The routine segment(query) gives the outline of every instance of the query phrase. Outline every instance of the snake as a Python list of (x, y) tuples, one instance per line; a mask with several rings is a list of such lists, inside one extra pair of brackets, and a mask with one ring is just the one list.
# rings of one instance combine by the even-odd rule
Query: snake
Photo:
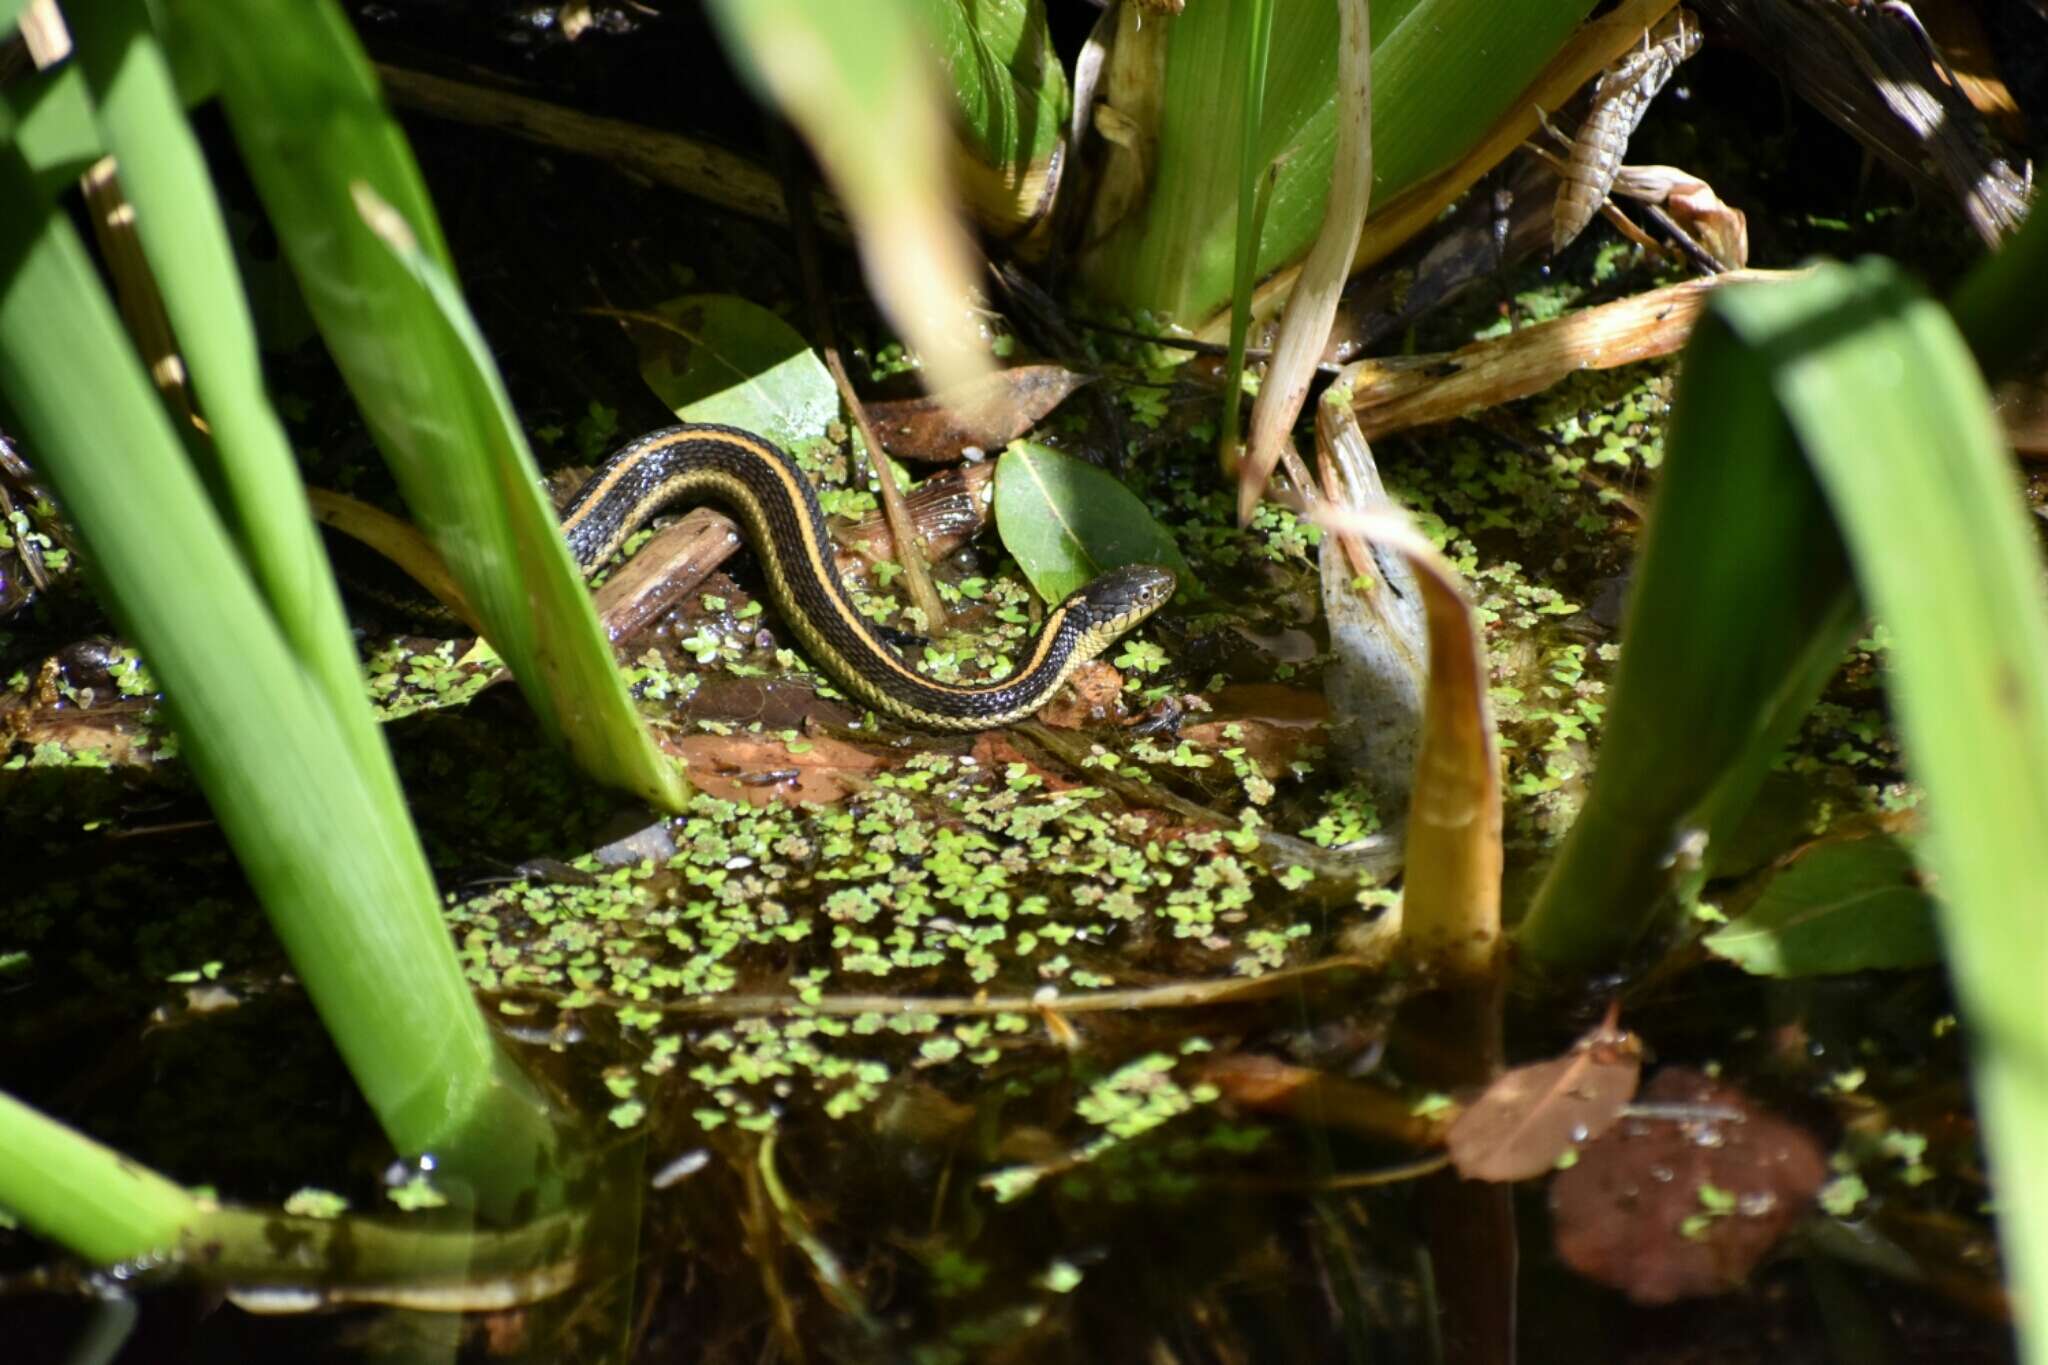
[(976, 683), (946, 683), (920, 672), (891, 646), (887, 631), (859, 610), (838, 572), (823, 510), (809, 480), (785, 451), (769, 440), (735, 427), (690, 422), (646, 432), (617, 450), (576, 492), (560, 523), (573, 559), (586, 578), (598, 570), (634, 532), (659, 513), (685, 503), (717, 502), (735, 514), (763, 567), (772, 599), (811, 660), (854, 697), (880, 715), (935, 731), (971, 731), (997, 727), (1031, 716), (1078, 670), (1169, 601), (1177, 584), (1172, 570), (1144, 563), (1112, 567), (1072, 592), (1047, 614), (1014, 670), (1002, 678)]

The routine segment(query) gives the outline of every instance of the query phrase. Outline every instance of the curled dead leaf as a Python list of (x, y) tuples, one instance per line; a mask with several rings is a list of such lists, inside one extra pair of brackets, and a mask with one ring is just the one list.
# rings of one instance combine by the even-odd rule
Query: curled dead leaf
[(1719, 265), (1730, 271), (1747, 267), (1749, 246), (1745, 213), (1721, 200), (1709, 183), (1679, 168), (1659, 165), (1621, 167), (1615, 182), (1616, 191), (1663, 208), (1704, 247)]
[[(994, 466), (986, 462), (943, 470), (922, 481), (904, 500), (928, 559), (937, 562), (971, 540), (988, 522)], [(883, 514), (878, 511), (836, 533), (841, 573), (853, 573), (859, 560), (861, 567), (898, 558), (894, 539)]]

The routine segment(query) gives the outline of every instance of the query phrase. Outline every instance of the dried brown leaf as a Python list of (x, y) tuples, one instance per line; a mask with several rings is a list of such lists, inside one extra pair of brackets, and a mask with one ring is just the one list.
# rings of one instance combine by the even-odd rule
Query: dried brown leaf
[(775, 800), (795, 804), (821, 804), (836, 801), (867, 786), (870, 775), (889, 765), (887, 759), (843, 741), (822, 737), (801, 742), (751, 735), (697, 734), (664, 740), (666, 747), (687, 761), (690, 781), (701, 791), (715, 798), (761, 806)]
[(1683, 1067), (1660, 1071), (1645, 1091), (1643, 1102), (1682, 1108), (1680, 1115), (1628, 1117), (1583, 1150), (1579, 1162), (1557, 1176), (1551, 1187), (1555, 1245), (1561, 1258), (1579, 1272), (1647, 1305), (1721, 1293), (1737, 1288), (1807, 1205), (1827, 1174), (1823, 1149), (1809, 1132), (1760, 1108), (1739, 1089)]
[(1115, 722), (1123, 718), (1123, 676), (1114, 667), (1100, 660), (1095, 660), (1081, 666), (1055, 698), (1036, 714), (1044, 725), (1067, 729), (1089, 728)]
[(1685, 344), (1700, 311), (1715, 290), (1746, 282), (1784, 281), (1802, 272), (1754, 270), (1684, 281), (1469, 345), (1450, 353), (1365, 360), (1344, 369), (1336, 383), (1349, 386), (1359, 424), (1368, 438), (1415, 426), (1447, 421), (1470, 412), (1535, 394), (1582, 370), (1611, 368), (1673, 353)]
[(1238, 1053), (1213, 1056), (1197, 1068), (1200, 1079), (1214, 1085), (1225, 1099), (1243, 1109), (1284, 1115), (1301, 1122), (1350, 1130), (1423, 1148), (1434, 1147), (1441, 1137), (1441, 1124), (1434, 1119), (1416, 1113), (1408, 1099), (1389, 1090), (1256, 1054)]
[(1211, 749), (1237, 749), (1270, 780), (1284, 774), (1307, 746), (1325, 742), (1323, 728), (1329, 713), (1328, 703), (1320, 692), (1277, 684), (1233, 684), (1212, 695), (1210, 718), (1181, 726), (1180, 737), (1200, 747)]
[(1640, 1079), (1641, 1049), (1635, 1036), (1616, 1029), (1610, 1020), (1586, 1035), (1565, 1056), (1516, 1068), (1497, 1077), (1451, 1126), (1446, 1139), (1454, 1166), (1468, 1179), (1505, 1182), (1529, 1179), (1548, 1173), (1567, 1151), (1599, 1137), (1612, 1127), (1635, 1092)]
[(1090, 381), (1088, 377), (1056, 364), (1031, 364), (996, 371), (972, 383), (927, 396), (866, 404), (869, 417), (886, 451), (900, 460), (948, 464), (960, 460), (967, 447), (993, 453), (1032, 429), (1072, 393)]

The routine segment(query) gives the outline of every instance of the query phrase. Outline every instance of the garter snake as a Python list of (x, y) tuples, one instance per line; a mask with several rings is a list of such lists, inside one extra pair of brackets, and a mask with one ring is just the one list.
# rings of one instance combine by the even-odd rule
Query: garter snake
[(896, 719), (934, 730), (979, 730), (1021, 719), (1040, 708), (1078, 668), (1167, 602), (1176, 585), (1172, 572), (1154, 565), (1124, 565), (1090, 581), (1051, 610), (1014, 672), (992, 683), (944, 683), (918, 672), (892, 649), (878, 626), (858, 610), (837, 573), (824, 513), (809, 482), (786, 452), (763, 438), (737, 428), (689, 423), (649, 432), (621, 448), (576, 493), (561, 524), (573, 558), (586, 577), (604, 563), (633, 532), (659, 511), (683, 501), (715, 500), (735, 513), (764, 567), (772, 597), (811, 658), (866, 706)]

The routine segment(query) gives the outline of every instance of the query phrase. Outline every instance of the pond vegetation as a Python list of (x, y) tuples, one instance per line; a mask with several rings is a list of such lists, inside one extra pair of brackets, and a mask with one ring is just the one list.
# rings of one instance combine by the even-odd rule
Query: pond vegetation
[[(1736, 0), (1706, 8), (1707, 47), (1644, 120), (1627, 160), (1678, 163), (1750, 214), (1733, 272), (1596, 227), (1552, 259), (1549, 174), (1501, 137), (1635, 49), (1672, 5), (1528, 4), (1488, 59), (1488, 5), (1384, 0), (1372, 13), (1373, 209), (1315, 266), (1364, 6), (1169, 5), (957, 4), (716, 3), (682, 16), (590, 5), (440, 11), (108, 0), (63, 6), (78, 51), (48, 55), (51, 7), (29, 6), (5, 99), (0, 324), (0, 726), (1, 1313), (34, 1359), (1042, 1360), (1611, 1359), (2044, 1359), (2007, 1300), (2047, 1286), (2048, 1213), (2015, 1158), (2043, 1129), (2035, 977), (2048, 685), (2034, 530), (1985, 374), (2023, 371), (2040, 319), (2015, 318), (2048, 234), (2032, 226), (1986, 255), (1949, 199), (1862, 173), (1844, 132), (1790, 103), (1762, 128)], [(700, 511), (634, 537), (585, 592), (550, 515), (625, 440), (677, 420), (743, 425), (786, 448), (829, 516), (852, 600), (942, 684), (1006, 674), (1063, 596), (1117, 564), (1167, 564), (1179, 591), (1031, 719), (940, 735), (875, 715), (807, 651), (769, 591), (775, 557)], [(108, 150), (143, 223), (187, 190), (211, 209), (140, 248), (191, 375), (153, 391), (69, 216), (74, 182)], [(1330, 305), (1298, 376), (1307, 406), (1278, 420), (1288, 286)], [(1406, 370), (1486, 389), (1459, 412), (1396, 421)], [(1649, 296), (1656, 321), (1614, 355), (1585, 320)], [(415, 584), (304, 516), (303, 477), (321, 519), (399, 559)], [(1493, 254), (1438, 297), (1461, 232)], [(983, 277), (948, 205), (959, 195), (998, 270)], [(543, 89), (565, 122), (505, 111)], [(1074, 120), (1100, 59), (1103, 111)], [(1726, 208), (1681, 220), (1716, 244)], [(435, 86), (482, 57), (499, 78)], [(724, 143), (679, 153), (662, 126)]]

